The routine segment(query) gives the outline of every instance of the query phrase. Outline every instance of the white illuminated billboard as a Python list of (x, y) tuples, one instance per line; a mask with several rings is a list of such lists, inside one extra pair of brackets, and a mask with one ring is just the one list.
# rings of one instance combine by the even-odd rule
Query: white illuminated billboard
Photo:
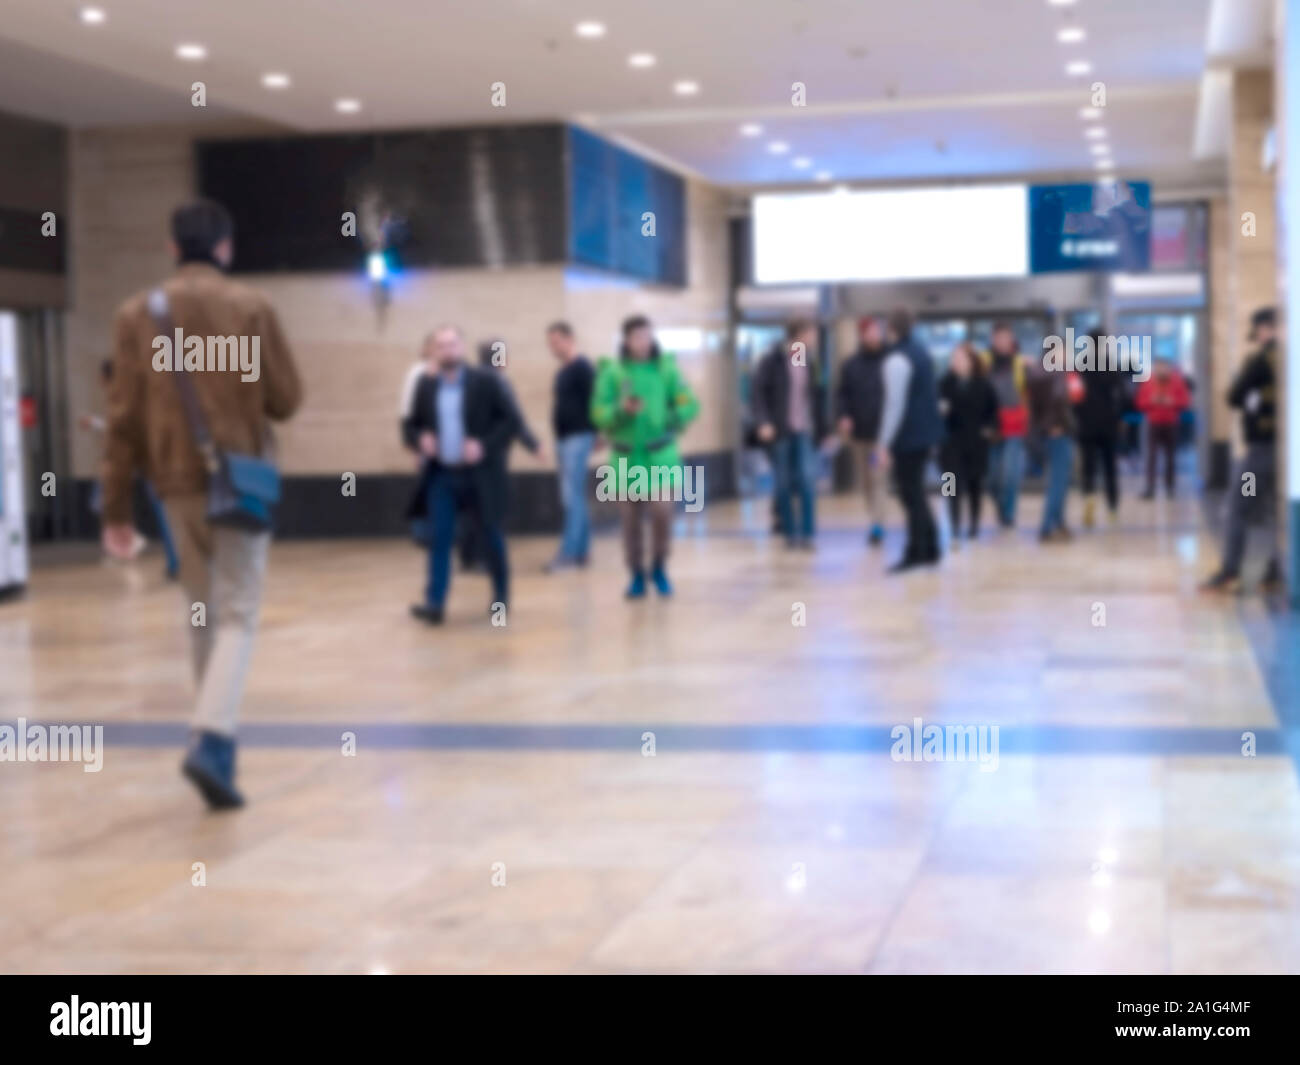
[(877, 281), (1024, 276), (1028, 273), (1027, 186), (1021, 185), (759, 194), (753, 201), (754, 281), (759, 284), (852, 281)]

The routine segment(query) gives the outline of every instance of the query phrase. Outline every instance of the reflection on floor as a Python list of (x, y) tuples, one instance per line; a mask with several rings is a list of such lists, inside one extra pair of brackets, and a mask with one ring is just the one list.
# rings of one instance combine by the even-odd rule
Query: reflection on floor
[[(110, 743), (100, 774), (68, 764), (0, 764), (0, 969), (7, 971), (957, 971), (1300, 971), (1300, 791), (1236, 605), (1196, 597), (1212, 548), (1191, 502), (1126, 503), (1122, 523), (1042, 548), (1031, 532), (1038, 500), (1027, 498), (1018, 533), (988, 531), (931, 572), (886, 578), (897, 544), (867, 549), (855, 499), (826, 501), (817, 553), (792, 555), (763, 533), (765, 504), (719, 506), (682, 522), (674, 562), (675, 600), (623, 603), (616, 542), (601, 539), (589, 572), (540, 576), (551, 541), (514, 542), (515, 596), (505, 628), (489, 624), (482, 577), (458, 577), (445, 629), (418, 628), (404, 613), (421, 584), (422, 558), (403, 542), (277, 544), (246, 708), (242, 779), (252, 805), (237, 815), (207, 816), (176, 771), (188, 692), (180, 605), (154, 557), (128, 568), (91, 562), (40, 568), (25, 599), (0, 607), (0, 717), (107, 724)], [(923, 724), (998, 726), (997, 761), (894, 761), (892, 728)], [(1254, 733), (1258, 755), (1242, 757), (1243, 732)], [(356, 756), (341, 754), (344, 732), (357, 735)]]

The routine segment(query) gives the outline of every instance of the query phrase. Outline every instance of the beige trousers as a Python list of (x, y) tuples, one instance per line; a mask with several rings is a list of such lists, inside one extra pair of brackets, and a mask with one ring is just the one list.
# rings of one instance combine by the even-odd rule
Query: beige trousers
[[(213, 526), (206, 521), (207, 495), (183, 495), (164, 500), (180, 560), (180, 581), (186, 601), (186, 625), (190, 627), (193, 672), (197, 691), (192, 727), (233, 737), (235, 732), (257, 624), (271, 533), (255, 533)], [(194, 605), (203, 603), (203, 625), (195, 625), (200, 616)]]
[(876, 446), (875, 442), (854, 440), (853, 445), (858, 475), (864, 495), (869, 522), (873, 526), (885, 524), (886, 477), (884, 472), (872, 465), (871, 458)]

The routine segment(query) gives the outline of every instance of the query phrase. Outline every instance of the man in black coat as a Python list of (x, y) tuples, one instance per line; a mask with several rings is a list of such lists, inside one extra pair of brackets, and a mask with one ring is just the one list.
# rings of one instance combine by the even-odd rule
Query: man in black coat
[(858, 321), (860, 346), (841, 368), (836, 394), (835, 415), (840, 434), (846, 442), (852, 442), (869, 518), (868, 542), (874, 545), (882, 544), (884, 533), (885, 481), (883, 468), (877, 465), (877, 449), (884, 392), (882, 369), (886, 351), (883, 325), (877, 317), (867, 316)]
[[(780, 528), (788, 546), (811, 550), (815, 527), (817, 445), (824, 435), (824, 389), (816, 351), (818, 331), (814, 322), (800, 319), (788, 324), (785, 342), (776, 344), (760, 361), (755, 374), (752, 403), (758, 438), (768, 449), (774, 476), (774, 502)], [(796, 525), (791, 496), (800, 498), (800, 522)]]
[(495, 374), (465, 365), (465, 340), (457, 326), (441, 326), (427, 338), (424, 351), (431, 368), (418, 383), (401, 430), (405, 444), (424, 459), (419, 486), (408, 517), (426, 515), (431, 532), (428, 582), (424, 603), (411, 606), (412, 615), (431, 624), (441, 623), (450, 577), (450, 560), (458, 516), (466, 514), (476, 518), (482, 529), (484, 547), (494, 595), (493, 610), (504, 609), (508, 596), (508, 563), (502, 527), (508, 492), (506, 457), (510, 441), (519, 432), (518, 409)]

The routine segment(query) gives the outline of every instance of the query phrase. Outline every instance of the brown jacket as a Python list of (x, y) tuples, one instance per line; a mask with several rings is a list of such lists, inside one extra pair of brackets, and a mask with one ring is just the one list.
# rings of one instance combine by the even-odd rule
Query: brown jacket
[[(298, 373), (274, 312), (264, 296), (247, 286), (229, 279), (214, 266), (189, 262), (164, 284), (174, 328), (190, 336), (214, 337), (246, 337), (250, 353), (253, 337), (259, 338), (258, 379), (244, 381), (235, 355), (235, 369), (206, 369), (190, 373), (211, 435), (218, 447), (243, 454), (263, 454), (270, 435), (267, 420), (286, 420), (297, 410), (303, 396)], [(182, 409), (173, 371), (155, 369), (155, 339), (161, 332), (148, 310), (148, 291), (133, 296), (121, 305), (114, 321), (113, 372), (110, 380), (103, 468), (103, 521), (122, 524), (131, 520), (131, 482), (134, 471), (142, 470), (162, 497), (206, 492), (207, 474)]]

